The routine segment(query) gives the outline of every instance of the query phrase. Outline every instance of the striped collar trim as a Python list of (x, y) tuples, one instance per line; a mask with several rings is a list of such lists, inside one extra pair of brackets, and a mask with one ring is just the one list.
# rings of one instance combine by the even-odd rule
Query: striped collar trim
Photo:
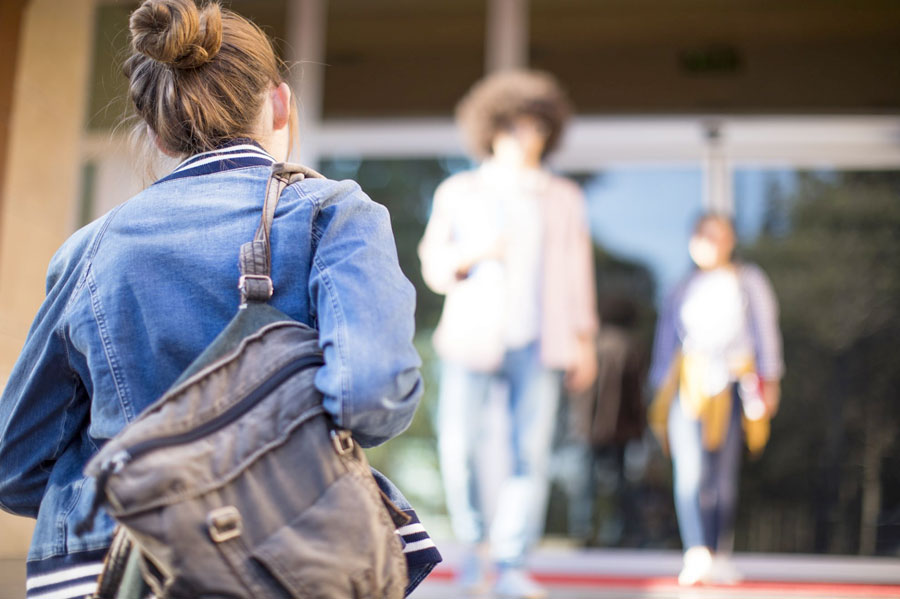
[(159, 183), (174, 179), (198, 176), (241, 168), (256, 166), (270, 166), (277, 161), (254, 141), (247, 139), (236, 139), (217, 149), (193, 155), (178, 165), (170, 174), (155, 183)]

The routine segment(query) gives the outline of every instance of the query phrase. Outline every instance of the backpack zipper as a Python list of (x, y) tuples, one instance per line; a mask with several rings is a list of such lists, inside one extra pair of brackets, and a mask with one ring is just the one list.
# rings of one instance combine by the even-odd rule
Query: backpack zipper
[(321, 366), (325, 364), (322, 354), (317, 353), (303, 356), (285, 364), (260, 385), (238, 402), (216, 417), (197, 427), (179, 434), (145, 440), (136, 444), (129, 448), (120, 450), (102, 463), (97, 479), (95, 498), (89, 516), (79, 524), (80, 533), (90, 528), (97, 511), (106, 498), (106, 487), (109, 477), (120, 472), (128, 463), (145, 454), (163, 448), (190, 443), (206, 436), (232, 423), (248, 412), (268, 395), (293, 375), (312, 366)]
[(222, 413), (206, 423), (185, 432), (165, 437), (149, 439), (116, 453), (104, 465), (104, 470), (109, 463), (116, 473), (128, 463), (144, 454), (163, 448), (190, 443), (206, 436), (232, 423), (247, 413), (265, 397), (296, 373), (309, 367), (323, 365), (324, 361), (320, 353), (304, 356), (287, 363), (245, 397)]

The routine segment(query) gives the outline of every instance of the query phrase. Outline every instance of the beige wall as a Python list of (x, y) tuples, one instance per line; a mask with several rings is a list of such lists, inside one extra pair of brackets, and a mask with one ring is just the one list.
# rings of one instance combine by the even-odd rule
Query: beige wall
[[(19, 352), (31, 321), (43, 297), (46, 267), (52, 254), (71, 231), (73, 210), (77, 206), (84, 116), (91, 49), (94, 0), (30, 0), (25, 12), (17, 61), (9, 134), (9, 145), (2, 194), (4, 199), (0, 221), (0, 381), (4, 384)], [(0, 514), (0, 557), (23, 555), (30, 535), (31, 521)]]
[(18, 51), (20, 26), (25, 5), (25, 0), (8, 0), (0, 3), (0, 56), (5, 56), (6, 60), (0, 61), (0, 207), (2, 207), (2, 194), (4, 182), (4, 174), (8, 147), (9, 121), (11, 110), (13, 83), (15, 72), (15, 64)]

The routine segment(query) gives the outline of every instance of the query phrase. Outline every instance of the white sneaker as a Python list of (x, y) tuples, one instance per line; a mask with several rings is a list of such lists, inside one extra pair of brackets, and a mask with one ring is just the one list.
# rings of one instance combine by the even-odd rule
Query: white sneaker
[(521, 568), (503, 568), (500, 572), (499, 576), (494, 586), (494, 593), (499, 597), (506, 599), (545, 599), (548, 595), (546, 590), (535, 581)]
[(743, 580), (743, 576), (734, 564), (728, 555), (718, 554), (713, 557), (708, 577), (710, 582), (722, 585), (734, 585), (738, 584)]
[(691, 586), (705, 581), (709, 576), (713, 561), (711, 552), (706, 546), (696, 546), (688, 549), (684, 555), (683, 568), (678, 577), (678, 584), (684, 586)]

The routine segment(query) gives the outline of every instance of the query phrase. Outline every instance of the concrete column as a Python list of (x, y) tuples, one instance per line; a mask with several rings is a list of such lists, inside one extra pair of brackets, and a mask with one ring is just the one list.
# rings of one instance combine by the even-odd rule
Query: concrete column
[[(9, 133), (9, 142), (2, 195), (4, 199), (0, 230), (0, 383), (4, 384), (20, 350), (31, 322), (44, 296), (45, 275), (49, 259), (71, 231), (72, 216), (78, 201), (81, 158), (81, 144), (88, 89), (93, 31), (94, 0), (31, 0), (24, 13), (15, 75)], [(0, 519), (0, 557), (24, 555), (31, 528), (30, 521), (1, 514)]]
[(287, 39), (285, 59), (291, 67), (289, 78), (289, 83), (297, 97), (299, 110), (299, 131), (294, 143), (291, 159), (315, 168), (320, 160), (317, 139), (322, 117), (322, 108), (324, 93), (324, 77), (327, 18), (327, 0), (289, 0), (287, 10)]
[(26, 0), (9, 0), (0, 4), (0, 56), (5, 56), (6, 60), (0, 62), (0, 210), (2, 210), (3, 200), (2, 196), (9, 138), (9, 128), (13, 88), (22, 20)]
[(529, 21), (528, 14), (529, 7), (528, 0), (489, 0), (487, 7), (486, 53), (486, 72), (490, 73), (506, 69), (524, 68), (528, 66)]

